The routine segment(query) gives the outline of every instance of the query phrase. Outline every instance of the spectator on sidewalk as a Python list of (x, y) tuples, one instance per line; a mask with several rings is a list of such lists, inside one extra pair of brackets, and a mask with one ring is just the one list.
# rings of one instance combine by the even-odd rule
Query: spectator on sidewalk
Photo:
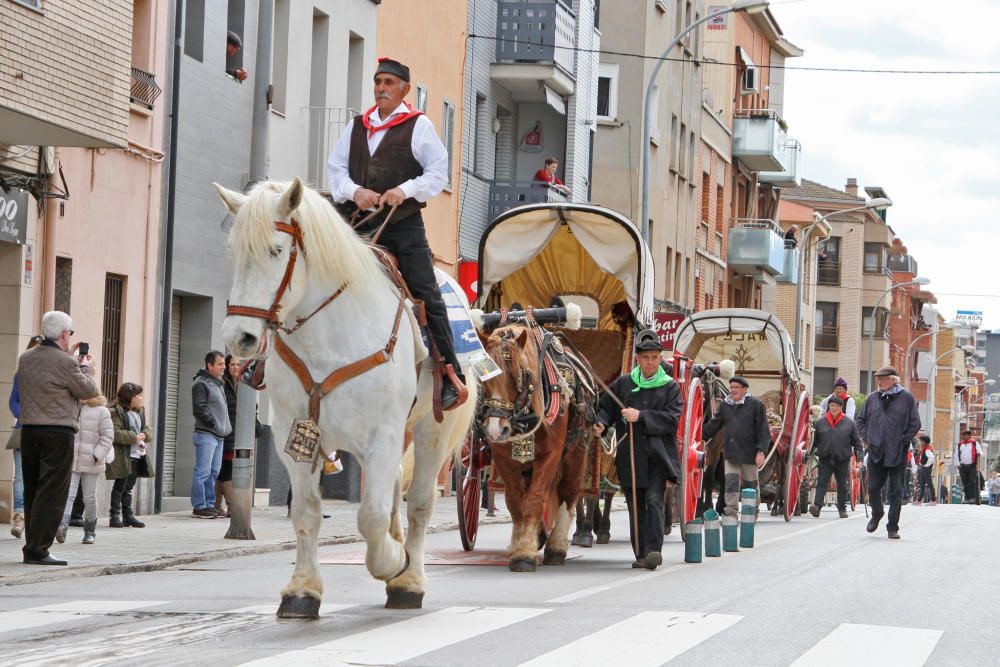
[(987, 484), (987, 488), (989, 504), (991, 506), (997, 506), (1000, 499), (1000, 473), (991, 470)]
[(962, 440), (955, 446), (954, 461), (959, 465), (959, 474), (964, 490), (964, 504), (979, 504), (980, 498), (979, 462), (983, 454), (981, 444), (973, 438), (972, 430), (967, 429), (961, 432)]
[[(235, 433), (237, 397), (240, 378), (239, 371), (241, 361), (228, 353), (225, 358), (226, 370), (223, 380), (229, 419), (233, 429), (223, 440), (223, 457), (219, 474), (215, 487), (215, 503), (214, 508), (220, 516), (229, 517), (232, 504), (232, 467), (235, 456)], [(255, 419), (255, 429), (254, 436), (255, 440), (260, 437), (261, 427), (260, 422)], [(225, 502), (225, 511), (222, 507), (223, 498)]]
[(93, 379), (93, 359), (89, 353), (78, 358), (70, 354), (70, 339), (74, 333), (70, 316), (60, 311), (49, 311), (42, 316), (43, 342), (20, 357), (17, 370), (21, 410), (22, 437), (21, 448), (23, 469), (26, 543), (22, 550), (24, 563), (42, 565), (67, 565), (66, 561), (52, 556), (49, 550), (59, 528), (68, 495), (72, 469), (75, 435), (79, 425), (80, 401), (95, 397), (100, 392)]
[(95, 544), (97, 513), (96, 490), (100, 473), (104, 471), (105, 465), (109, 452), (113, 452), (114, 429), (106, 398), (101, 393), (94, 397), (83, 402), (79, 417), (80, 425), (74, 440), (74, 450), (72, 472), (70, 487), (62, 519), (56, 538), (59, 543), (65, 543), (70, 517), (78, 489), (82, 489), (84, 505), (84, 531), (83, 544)]
[(884, 514), (882, 495), (882, 489), (888, 481), (889, 512), (887, 530), (889, 539), (899, 539), (899, 519), (901, 511), (907, 456), (911, 441), (921, 427), (916, 401), (913, 396), (900, 385), (898, 375), (893, 367), (886, 366), (879, 369), (874, 374), (879, 387), (869, 394), (856, 420), (859, 434), (867, 450), (867, 465), (872, 516), (866, 529), (870, 534), (876, 531)]
[(835, 477), (837, 492), (837, 507), (840, 518), (848, 518), (846, 506), (850, 489), (849, 469), (852, 453), (860, 460), (863, 454), (860, 440), (854, 421), (843, 412), (844, 400), (835, 394), (829, 398), (828, 412), (814, 423), (815, 431), (813, 449), (819, 461), (819, 467), (814, 502), (809, 505), (808, 512), (818, 519), (831, 475)]
[[(24, 488), (21, 449), (20, 398), (17, 374), (15, 372), (8, 404), (10, 411), (16, 420), (15, 424), (7, 442), (6, 449), (12, 450), (14, 462), (13, 497), (13, 509), (10, 532), (13, 537), (20, 539), (24, 530)], [(30, 337), (26, 350), (30, 350), (43, 340), (43, 336), (37, 335)]]
[(821, 414), (827, 413), (827, 408), (830, 398), (837, 396), (841, 398), (844, 404), (843, 411), (850, 420), (854, 420), (856, 415), (856, 401), (849, 395), (847, 381), (842, 377), (838, 377), (833, 388), (833, 393), (826, 397), (820, 404)]
[[(925, 501), (929, 505), (937, 505), (937, 500), (932, 475), (935, 457), (930, 437), (926, 435), (920, 435), (918, 439), (920, 444), (916, 460), (918, 468), (917, 479), (917, 486), (914, 505), (922, 505)], [(929, 496), (930, 501), (925, 500)]]
[(215, 484), (221, 469), (224, 439), (232, 430), (222, 378), (226, 370), (225, 356), (220, 352), (212, 349), (205, 357), (205, 368), (198, 371), (192, 385), (192, 406), (195, 423), (193, 438), (196, 460), (192, 478), (191, 500), (193, 509), (192, 516), (207, 519), (217, 518), (221, 514), (215, 510)]
[(153, 441), (153, 433), (145, 418), (143, 388), (137, 383), (125, 382), (118, 389), (115, 400), (109, 408), (114, 430), (114, 460), (106, 467), (106, 478), (114, 481), (111, 496), (108, 527), (117, 528), (127, 527), (144, 528), (145, 524), (134, 516), (132, 491), (139, 477), (150, 478), (155, 477), (155, 470), (147, 452)]

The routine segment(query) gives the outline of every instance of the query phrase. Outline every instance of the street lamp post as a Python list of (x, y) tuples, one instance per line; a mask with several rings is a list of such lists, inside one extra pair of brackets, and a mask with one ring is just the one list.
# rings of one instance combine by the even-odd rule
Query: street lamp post
[(866, 377), (866, 393), (872, 392), (872, 379), (874, 370), (872, 367), (875, 329), (877, 321), (877, 311), (886, 295), (898, 288), (910, 285), (926, 286), (931, 281), (924, 277), (918, 277), (913, 280), (893, 285), (883, 292), (875, 303), (872, 309), (872, 325), (869, 333), (868, 358)]
[(744, 11), (748, 13), (760, 13), (767, 9), (770, 0), (735, 0), (732, 6), (720, 9), (692, 23), (679, 32), (670, 43), (657, 61), (650, 76), (645, 94), (644, 109), (643, 137), (642, 186), (642, 200), (641, 209), (642, 221), (641, 228), (643, 237), (646, 243), (650, 243), (649, 232), (649, 192), (651, 151), (650, 146), (651, 127), (652, 95), (655, 80), (662, 65), (670, 53), (688, 34), (701, 25), (723, 15), (734, 12)]
[(906, 349), (904, 359), (904, 386), (909, 390), (911, 379), (909, 373), (910, 368), (909, 366), (910, 354), (915, 343), (926, 336), (938, 334), (942, 328), (950, 330), (960, 327), (960, 323), (952, 321), (944, 324), (941, 328), (936, 328), (913, 339)]
[(795, 353), (797, 359), (801, 365), (801, 310), (803, 286), (805, 273), (805, 262), (808, 249), (808, 241), (812, 233), (817, 227), (821, 228), (825, 225), (829, 234), (828, 218), (834, 215), (871, 209), (886, 208), (892, 206), (892, 201), (887, 198), (874, 198), (867, 201), (864, 205), (843, 210), (834, 211), (824, 215), (814, 212), (814, 223), (805, 228), (803, 235), (803, 251), (800, 257), (799, 278), (797, 286), (797, 293), (795, 327)]

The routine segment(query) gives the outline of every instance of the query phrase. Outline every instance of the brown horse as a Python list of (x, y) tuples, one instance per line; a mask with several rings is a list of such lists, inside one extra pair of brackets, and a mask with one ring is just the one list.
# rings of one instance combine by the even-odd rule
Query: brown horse
[[(484, 383), (484, 396), (480, 418), (493, 454), (493, 463), (503, 482), (506, 502), (514, 524), (509, 552), (511, 572), (530, 572), (536, 569), (538, 548), (545, 543), (543, 565), (563, 565), (567, 554), (569, 529), (584, 477), (587, 445), (592, 441), (592, 427), (596, 419), (596, 397), (583, 371), (550, 339), (555, 334), (545, 333), (544, 342), (539, 343), (540, 330), (535, 326), (508, 324), (497, 329), (483, 340), (485, 349), (505, 373)], [(555, 522), (546, 542), (543, 517), (546, 513)], [(543, 382), (543, 373), (553, 372), (555, 382)]]

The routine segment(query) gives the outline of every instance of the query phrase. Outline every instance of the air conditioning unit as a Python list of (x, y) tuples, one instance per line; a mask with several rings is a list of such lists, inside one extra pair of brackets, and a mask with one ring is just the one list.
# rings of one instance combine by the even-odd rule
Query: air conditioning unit
[(756, 67), (751, 65), (752, 66), (747, 66), (741, 80), (741, 94), (759, 93), (759, 85), (758, 72)]

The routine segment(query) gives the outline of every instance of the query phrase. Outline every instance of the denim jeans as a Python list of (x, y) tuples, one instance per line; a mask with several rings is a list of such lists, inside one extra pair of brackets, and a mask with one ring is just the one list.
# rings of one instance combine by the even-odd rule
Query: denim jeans
[(22, 466), (22, 459), (20, 449), (13, 450), (15, 469), (15, 474), (13, 484), (13, 511), (16, 513), (24, 513), (24, 488)]
[(193, 509), (202, 509), (213, 507), (215, 503), (215, 497), (214, 486), (220, 471), (223, 451), (223, 439), (202, 431), (194, 431), (193, 440), (195, 447), (196, 460), (192, 478), (191, 502)]
[(86, 521), (93, 522), (97, 520), (97, 509), (96, 490), (100, 473), (85, 473), (73, 472), (68, 496), (62, 519), (64, 525), (69, 523), (73, 506), (77, 493), (77, 489), (81, 487), (85, 509), (84, 517)]

